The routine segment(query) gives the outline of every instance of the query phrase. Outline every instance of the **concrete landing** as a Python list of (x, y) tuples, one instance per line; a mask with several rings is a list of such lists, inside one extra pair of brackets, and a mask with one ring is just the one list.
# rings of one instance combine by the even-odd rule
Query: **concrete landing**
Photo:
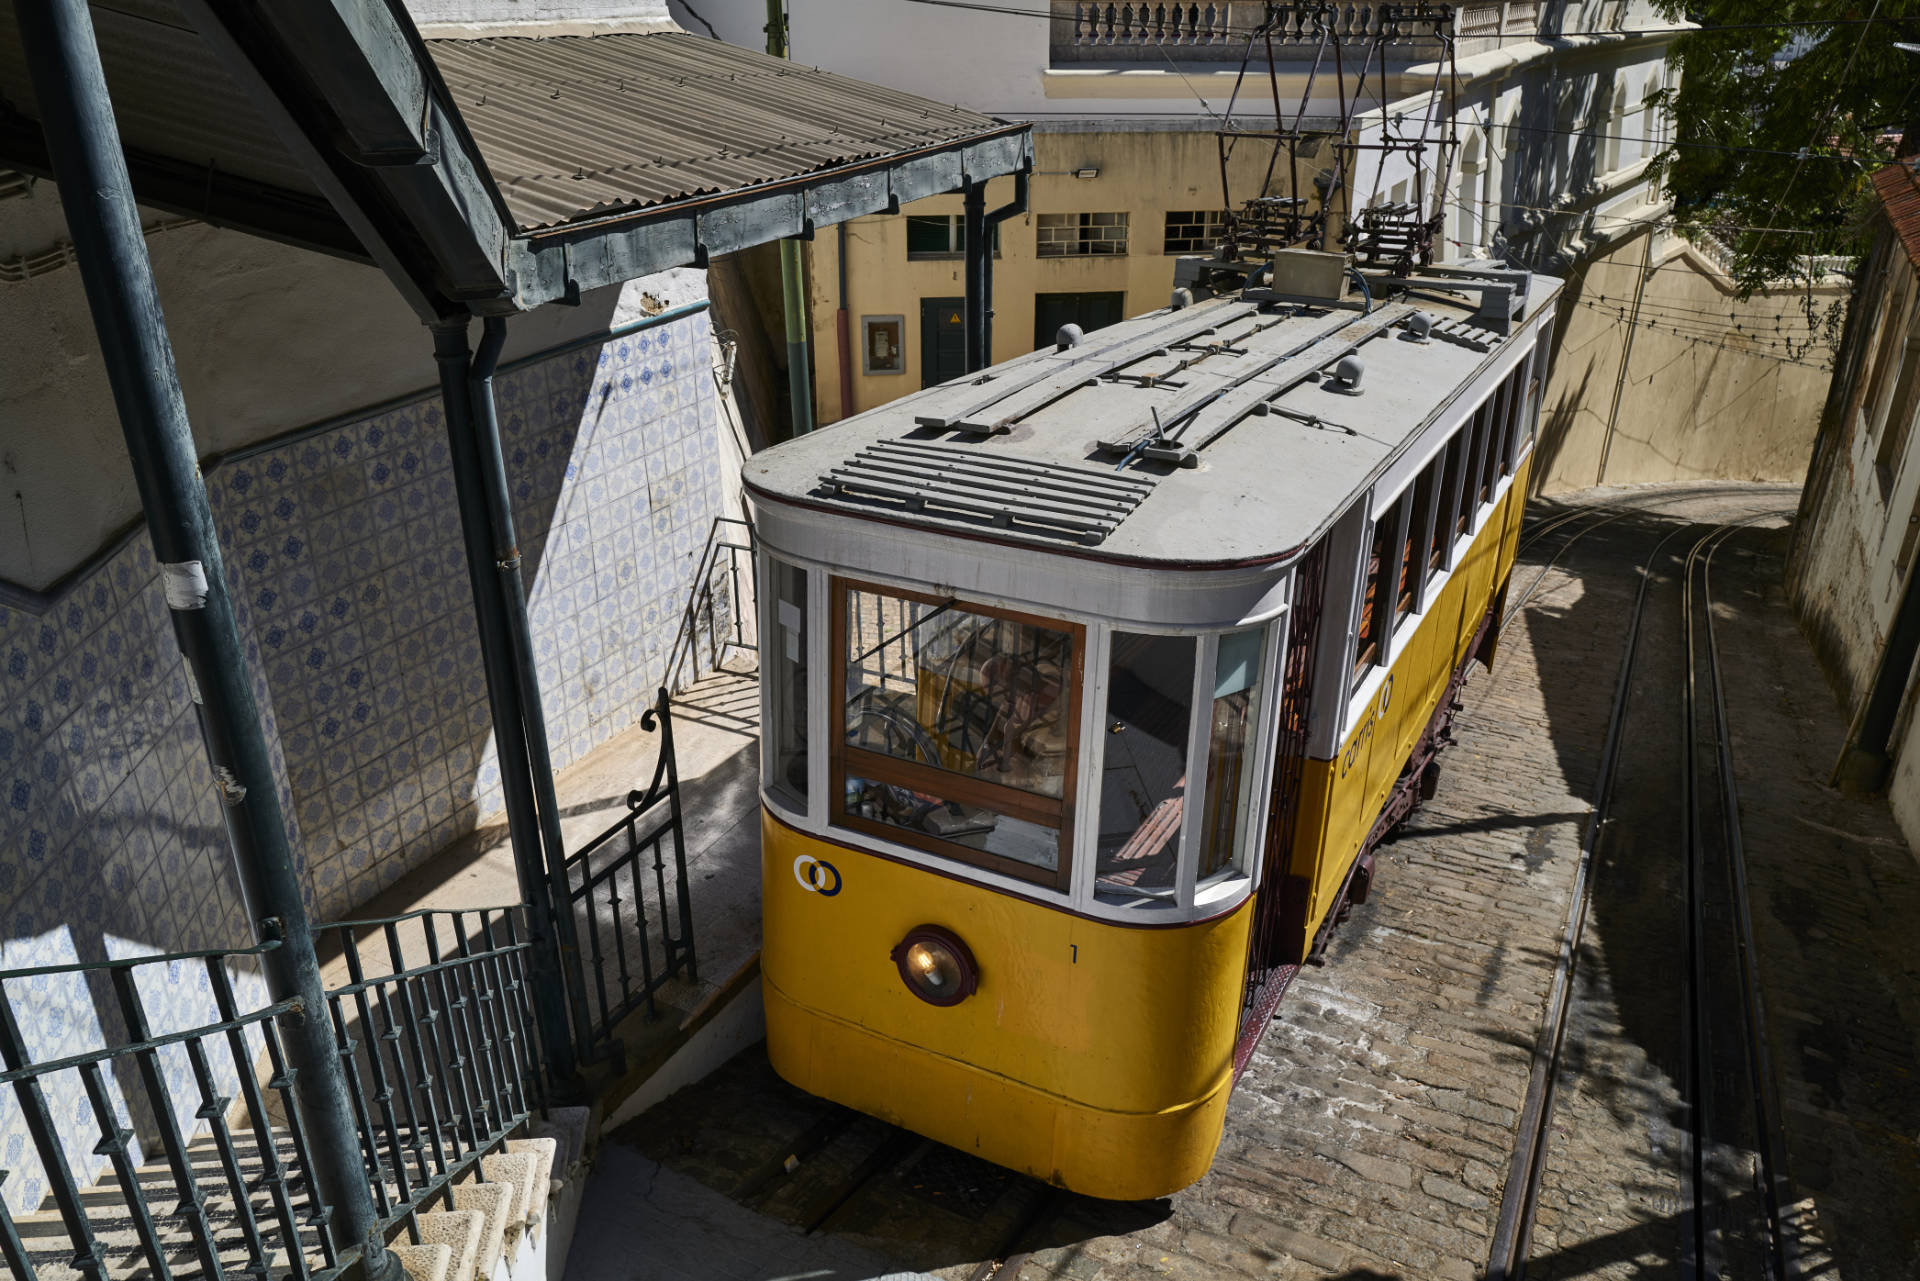
[(666, 1168), (626, 1146), (610, 1144), (604, 1147), (582, 1208), (581, 1223), (569, 1259), (564, 1281), (835, 1281), (935, 1281), (925, 1273), (901, 1271), (881, 1257), (831, 1235), (809, 1236), (797, 1228), (745, 1208), (688, 1176)]

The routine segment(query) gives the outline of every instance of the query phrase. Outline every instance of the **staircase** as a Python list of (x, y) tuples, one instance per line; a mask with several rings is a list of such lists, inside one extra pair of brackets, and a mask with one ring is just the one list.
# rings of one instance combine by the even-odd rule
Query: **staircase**
[[(0, 1205), (0, 1256), (19, 1281), (119, 1281), (241, 1277), (322, 1281), (362, 1275), (363, 1243), (337, 1242), (312, 1172), (314, 1147), (299, 1108), (299, 1072), (287, 1063), (279, 1022), (299, 1015), (294, 1002), (261, 1003), (255, 971), (272, 942), (253, 949), (0, 972)], [(326, 993), (341, 1066), (349, 1083), (360, 1159), (384, 1242), (414, 1281), (547, 1281), (569, 1236), (587, 1154), (589, 1109), (553, 1106), (528, 986), (522, 908), (431, 913), (328, 927), (342, 941), (350, 980)], [(83, 1021), (91, 1006), (101, 1028), (94, 1048), (50, 1052), (37, 1042), (57, 1023)]]

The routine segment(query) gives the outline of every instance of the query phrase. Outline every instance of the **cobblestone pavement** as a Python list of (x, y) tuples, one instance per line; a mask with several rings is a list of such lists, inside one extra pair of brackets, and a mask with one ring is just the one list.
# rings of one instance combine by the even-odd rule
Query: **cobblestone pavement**
[[(1381, 852), (1374, 895), (1334, 937), (1326, 966), (1302, 971), (1235, 1095), (1216, 1165), (1197, 1185), (1159, 1202), (1123, 1205), (1070, 1197), (1049, 1204), (1019, 1278), (1441, 1278), (1466, 1281), (1484, 1271), (1591, 799), (1640, 561), (1665, 531), (1792, 508), (1792, 494), (1774, 487), (1701, 486), (1589, 493), (1579, 501), (1638, 512), (1578, 537), (1546, 536), (1514, 571), (1514, 599), (1539, 584), (1505, 635), (1493, 671), (1471, 675), (1438, 793)], [(1823, 785), (1845, 726), (1781, 600), (1778, 536), (1756, 528), (1728, 545), (1716, 581), (1760, 957), (1803, 1212), (1835, 1243), (1817, 1274), (1854, 1280), (1917, 1276), (1919, 1102), (1911, 1075), (1920, 1017), (1920, 965), (1909, 938), (1920, 913), (1920, 875), (1880, 803), (1843, 798)], [(1674, 1162), (1673, 940), (1641, 910), (1664, 894), (1672, 848), (1647, 838), (1603, 845), (1529, 1275), (1617, 1278), (1676, 1272), (1680, 1234)], [(831, 1127), (830, 1106), (780, 1086), (757, 1049), (615, 1138), (714, 1189), (736, 1189), (791, 1136)], [(835, 1210), (822, 1229), (907, 1267), (964, 1278), (1033, 1196), (1017, 1184), (958, 1213), (930, 1197), (891, 1193)], [(854, 1166), (880, 1141), (858, 1122), (823, 1141), (822, 1162)], [(752, 1204), (790, 1222), (812, 1222), (818, 1207), (783, 1206), (760, 1182)], [(1672, 619), (1648, 635), (1659, 653), (1678, 643)], [(904, 1153), (892, 1167), (911, 1173), (930, 1157)], [(1638, 730), (1655, 763), (1658, 727)]]

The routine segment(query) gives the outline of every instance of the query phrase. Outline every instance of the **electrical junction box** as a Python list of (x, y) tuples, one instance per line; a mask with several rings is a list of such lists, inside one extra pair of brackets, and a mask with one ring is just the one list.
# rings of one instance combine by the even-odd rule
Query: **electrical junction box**
[(1347, 254), (1303, 249), (1281, 249), (1272, 258), (1270, 291), (1277, 295), (1328, 302), (1338, 301), (1344, 296), (1348, 262)]

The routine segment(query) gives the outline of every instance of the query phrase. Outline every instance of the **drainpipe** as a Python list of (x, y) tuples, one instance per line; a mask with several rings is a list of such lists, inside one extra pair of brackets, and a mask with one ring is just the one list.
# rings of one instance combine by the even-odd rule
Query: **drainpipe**
[(471, 359), (466, 316), (432, 324), (459, 513), (481, 650), (505, 813), (522, 897), (530, 904), (531, 975), (540, 979), (534, 1004), (554, 1076), (564, 1083), (574, 1077), (574, 1042), (566, 1020), (570, 1003), (565, 997), (561, 955), (540, 820), (528, 754), (528, 736), (515, 668), (511, 627), (501, 587), (501, 570), (490, 513), (486, 469), (477, 440), (469, 378)]
[(970, 181), (963, 187), (963, 212), (965, 311), (965, 367), (970, 374), (985, 369), (991, 362), (989, 345), (990, 275), (991, 248), (987, 241), (984, 181)]
[(512, 516), (509, 484), (500, 439), (492, 381), (506, 337), (506, 318), (492, 315), (484, 320), (482, 341), (468, 374), (472, 427), (494, 541), (494, 560), (504, 610), (514, 678), (545, 857), (546, 881), (539, 900), (553, 911), (558, 945), (566, 972), (578, 980), (569, 987), (556, 984), (554, 991), (569, 996), (576, 1025), (583, 1030), (590, 1026), (574, 918), (543, 701), (538, 679), (523, 576)]
[(840, 405), (840, 415), (842, 419), (852, 416), (854, 411), (852, 363), (849, 314), (847, 309), (848, 279), (847, 257), (848, 249), (847, 225), (844, 221), (836, 225), (837, 239), (838, 296), (839, 304), (836, 316)]
[(40, 107), (50, 158), (161, 575), (177, 641), (186, 660), (197, 713), (251, 922), (258, 936), (278, 935), (282, 944), (262, 956), (274, 1000), (297, 1000), (299, 1009), (283, 1018), (286, 1042), (299, 1076), (294, 1095), (307, 1134), (318, 1199), (335, 1209), (330, 1231), (341, 1249), (363, 1247), (366, 1274), (378, 1281), (396, 1281), (402, 1270), (380, 1236), (303, 896), (207, 497), (92, 27), (86, 0), (38, 0), (15, 10), (27, 68)]
[(986, 301), (982, 326), (985, 364), (992, 365), (993, 338), (992, 334), (994, 310), (992, 305), (993, 289), (993, 240), (999, 225), (1010, 218), (1024, 214), (1028, 208), (1030, 166), (1014, 173), (1014, 195), (1005, 206), (986, 214), (984, 220), (989, 234), (982, 238), (988, 242), (982, 269), (984, 284), (983, 289)]
[[(806, 318), (806, 278), (801, 241), (789, 237), (779, 244), (793, 434), (797, 436), (811, 431), (813, 426), (810, 346)], [(787, 58), (787, 19), (781, 0), (767, 0), (767, 52), (774, 57)]]

